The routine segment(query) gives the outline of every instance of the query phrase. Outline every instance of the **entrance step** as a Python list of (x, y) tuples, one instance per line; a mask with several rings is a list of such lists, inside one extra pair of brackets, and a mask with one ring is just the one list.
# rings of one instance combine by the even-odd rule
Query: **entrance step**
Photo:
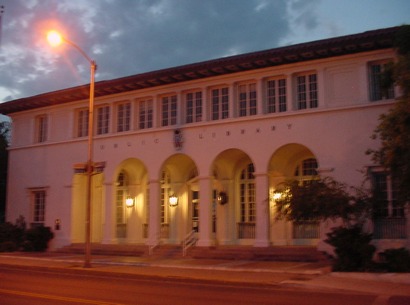
[(222, 246), (218, 247), (201, 248), (197, 247), (188, 250), (188, 256), (200, 259), (215, 259), (238, 260), (274, 261), (287, 261), (310, 262), (328, 261), (328, 257), (323, 253), (317, 251), (316, 247), (302, 246), (289, 246), (277, 247), (257, 248), (250, 246)]
[[(91, 253), (95, 255), (107, 255), (130, 256), (143, 256), (147, 251), (148, 247), (145, 245), (121, 245), (117, 244), (113, 245), (105, 244), (91, 244)], [(62, 253), (77, 254), (85, 254), (85, 244), (81, 243), (75, 243), (70, 245), (69, 245), (56, 250), (56, 252)]]
[[(161, 244), (154, 248), (150, 256), (150, 257), (163, 258), (177, 258), (182, 257), (182, 248), (181, 246), (173, 245), (165, 245)], [(147, 257), (150, 254), (146, 253)]]
[[(316, 247), (310, 246), (278, 246), (263, 248), (258, 248), (250, 246), (229, 246), (207, 247), (194, 247), (188, 248), (187, 257), (195, 259), (213, 259), (236, 260), (271, 261), (287, 261), (314, 262), (327, 261), (330, 259), (323, 253), (317, 251)], [(131, 256), (161, 258), (182, 258), (182, 247), (179, 245), (171, 245), (161, 244), (154, 248), (150, 256), (148, 245), (125, 245), (117, 244), (113, 245), (101, 244), (92, 244), (91, 249), (91, 253), (96, 255)], [(56, 250), (56, 252), (74, 254), (85, 254), (85, 245), (81, 243), (78, 244), (72, 244)]]

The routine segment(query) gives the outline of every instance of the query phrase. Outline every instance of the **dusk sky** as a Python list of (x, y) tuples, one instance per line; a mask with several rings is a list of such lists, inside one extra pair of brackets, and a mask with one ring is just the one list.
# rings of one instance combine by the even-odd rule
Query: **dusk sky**
[(89, 83), (89, 63), (79, 52), (69, 45), (52, 48), (47, 44), (45, 37), (48, 29), (56, 28), (62, 31), (66, 37), (82, 48), (98, 65), (96, 82), (150, 71), (281, 46), (351, 34), (410, 23), (410, 0), (405, 0), (0, 0), (0, 5), (5, 7), (1, 17), (0, 56), (0, 102), (21, 98)]

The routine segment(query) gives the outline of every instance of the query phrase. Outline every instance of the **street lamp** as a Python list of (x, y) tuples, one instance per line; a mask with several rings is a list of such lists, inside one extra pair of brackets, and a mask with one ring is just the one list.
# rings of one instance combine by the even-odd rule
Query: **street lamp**
[(93, 159), (93, 140), (94, 98), (95, 72), (97, 67), (96, 62), (89, 57), (78, 45), (62, 36), (56, 31), (51, 31), (47, 33), (47, 38), (51, 46), (55, 47), (63, 43), (66, 43), (72, 46), (80, 52), (87, 60), (90, 64), (90, 70), (91, 78), (90, 82), (89, 105), (88, 128), (88, 156), (86, 165), (87, 179), (87, 186), (86, 219), (86, 230), (85, 251), (84, 268), (91, 268), (91, 182), (94, 168)]

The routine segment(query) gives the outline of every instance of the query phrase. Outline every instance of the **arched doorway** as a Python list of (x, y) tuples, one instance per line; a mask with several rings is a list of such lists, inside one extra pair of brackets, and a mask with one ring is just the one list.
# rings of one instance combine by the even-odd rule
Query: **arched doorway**
[(249, 156), (239, 149), (229, 149), (219, 154), (215, 159), (212, 166), (215, 211), (216, 239), (217, 243), (223, 245), (236, 244), (253, 245), (255, 237), (256, 215), (256, 186), (254, 174), (254, 164)]
[(127, 159), (120, 164), (117, 169), (115, 175), (114, 189), (115, 221), (115, 234), (116, 240), (120, 243), (143, 243), (147, 235), (149, 214), (148, 201), (148, 177), (146, 168), (138, 159)]
[(176, 154), (167, 159), (161, 168), (160, 177), (160, 238), (163, 242), (171, 244), (178, 244), (193, 230), (198, 232), (199, 228), (199, 213), (200, 191), (198, 181), (198, 172), (197, 167), (191, 158), (183, 154)]
[(273, 155), (269, 164), (269, 182), (270, 204), (270, 230), (271, 242), (275, 245), (315, 245), (320, 237), (319, 226), (319, 222), (312, 220), (307, 220), (296, 223), (292, 223), (282, 220), (280, 221), (276, 220), (273, 210), (275, 202), (274, 195), (275, 191), (280, 191), (282, 183), (287, 180), (296, 180), (300, 183), (305, 183), (318, 178), (318, 161), (312, 151), (303, 145), (297, 144), (289, 144), (279, 148)]

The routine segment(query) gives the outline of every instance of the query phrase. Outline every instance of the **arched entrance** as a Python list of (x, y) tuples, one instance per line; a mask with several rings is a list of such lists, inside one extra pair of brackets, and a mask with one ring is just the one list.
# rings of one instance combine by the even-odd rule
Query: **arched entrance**
[(115, 237), (119, 243), (143, 243), (145, 238), (147, 238), (147, 231), (149, 215), (148, 203), (147, 199), (148, 189), (147, 183), (148, 179), (146, 169), (142, 162), (136, 159), (127, 159), (120, 164), (115, 172), (114, 185), (115, 225)]
[(226, 245), (233, 244), (240, 244), (249, 245), (253, 244), (255, 238), (256, 216), (256, 186), (254, 174), (255, 171), (253, 162), (247, 154), (240, 150), (236, 149), (229, 149), (219, 154), (214, 161), (212, 166), (215, 210), (216, 239), (218, 244)]
[(192, 231), (198, 232), (199, 228), (199, 212), (200, 192), (198, 180), (198, 172), (197, 167), (191, 158), (183, 154), (176, 154), (167, 159), (161, 168), (160, 179), (160, 238), (163, 242), (171, 244), (178, 244)]
[(297, 180), (301, 183), (305, 183), (318, 177), (318, 161), (312, 151), (303, 145), (297, 144), (288, 144), (279, 148), (273, 155), (270, 161), (268, 170), (269, 176), (270, 220), (270, 233), (272, 245), (316, 245), (320, 236), (319, 227), (319, 223), (308, 219), (297, 223), (292, 223), (282, 220), (280, 221), (276, 220), (273, 210), (275, 202), (274, 195), (275, 191), (280, 191), (282, 183), (287, 180)]

